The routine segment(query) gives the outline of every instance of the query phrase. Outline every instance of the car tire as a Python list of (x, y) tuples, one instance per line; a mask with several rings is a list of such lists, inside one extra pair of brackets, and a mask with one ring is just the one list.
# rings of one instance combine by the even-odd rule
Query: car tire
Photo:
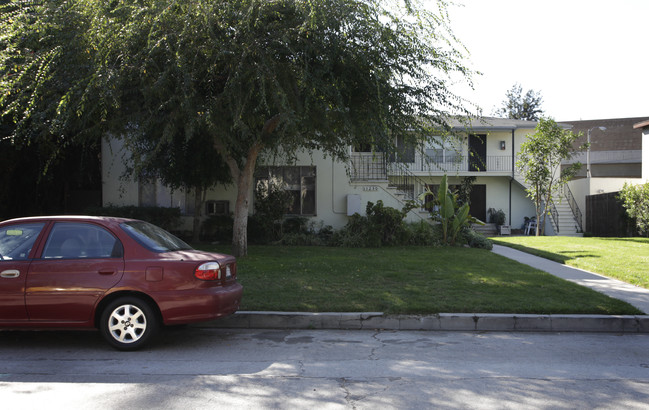
[(122, 297), (108, 304), (101, 314), (99, 329), (102, 335), (107, 342), (116, 349), (126, 351), (137, 350), (143, 346), (157, 333), (159, 326), (159, 320), (154, 309), (150, 305), (149, 303), (137, 297)]

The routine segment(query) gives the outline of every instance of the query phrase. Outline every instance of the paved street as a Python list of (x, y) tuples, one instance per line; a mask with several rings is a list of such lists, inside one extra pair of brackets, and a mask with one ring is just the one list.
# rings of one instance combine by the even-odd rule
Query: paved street
[(413, 331), (325, 330), (241, 330), (185, 327), (164, 332), (160, 341), (144, 351), (124, 353), (110, 350), (95, 332), (0, 332), (0, 395), (3, 407), (12, 409), (141, 408), (197, 409), (228, 406), (238, 408), (335, 408), (358, 409), (415, 408), (649, 408), (649, 335), (645, 334), (424, 332)]

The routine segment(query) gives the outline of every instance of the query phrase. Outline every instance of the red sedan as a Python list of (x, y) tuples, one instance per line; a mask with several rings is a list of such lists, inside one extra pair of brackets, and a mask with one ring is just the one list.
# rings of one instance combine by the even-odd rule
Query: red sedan
[(19, 328), (98, 328), (108, 343), (120, 350), (135, 350), (147, 342), (161, 326), (212, 320), (232, 314), (239, 308), (243, 288), (236, 280), (236, 259), (232, 256), (198, 251), (159, 227), (139, 220), (105, 217), (57, 216), (13, 219), (0, 223), (0, 327)]

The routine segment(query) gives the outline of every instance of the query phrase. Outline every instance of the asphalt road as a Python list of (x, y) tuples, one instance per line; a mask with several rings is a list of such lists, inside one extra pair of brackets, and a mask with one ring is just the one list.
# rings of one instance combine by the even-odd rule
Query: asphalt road
[(164, 332), (157, 343), (140, 352), (117, 352), (108, 347), (96, 332), (0, 332), (0, 407), (8, 409), (126, 409), (278, 408), (302, 409), (471, 408), (482, 409), (519, 408), (602, 408), (649, 409), (649, 334), (539, 333), (505, 333), (342, 330), (242, 330), (185, 327)]

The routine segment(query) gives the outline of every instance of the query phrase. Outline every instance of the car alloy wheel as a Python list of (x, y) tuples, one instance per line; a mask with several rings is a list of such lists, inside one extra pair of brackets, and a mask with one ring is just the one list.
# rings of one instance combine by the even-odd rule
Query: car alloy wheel
[(139, 348), (147, 342), (156, 331), (158, 326), (158, 319), (150, 305), (137, 297), (125, 297), (116, 300), (108, 305), (104, 310), (101, 317), (100, 330), (104, 338), (114, 347), (121, 350), (134, 350)]

